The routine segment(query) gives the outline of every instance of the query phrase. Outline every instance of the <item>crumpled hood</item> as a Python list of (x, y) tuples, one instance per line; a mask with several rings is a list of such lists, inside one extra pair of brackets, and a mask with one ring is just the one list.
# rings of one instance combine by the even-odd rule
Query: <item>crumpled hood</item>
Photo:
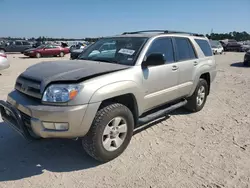
[(34, 65), (30, 67), (24, 72), (18, 77), (20, 77), (37, 81), (41, 83), (41, 91), (43, 91), (48, 84), (52, 82), (77, 82), (107, 73), (121, 70), (129, 68), (130, 66), (108, 63), (91, 61), (83, 60), (65, 60), (67, 61), (44, 62)]

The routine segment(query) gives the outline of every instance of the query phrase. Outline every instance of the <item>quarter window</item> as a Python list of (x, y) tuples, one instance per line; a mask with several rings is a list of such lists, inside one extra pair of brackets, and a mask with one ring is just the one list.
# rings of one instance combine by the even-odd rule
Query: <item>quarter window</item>
[(177, 50), (178, 60), (181, 61), (189, 60), (197, 58), (193, 47), (191, 43), (188, 38), (186, 38), (176, 37), (175, 39)]
[(199, 46), (203, 52), (205, 56), (212, 56), (213, 54), (210, 46), (208, 42), (208, 41), (200, 39), (195, 39), (196, 42)]
[(172, 39), (170, 38), (157, 38), (159, 39), (155, 39), (151, 45), (147, 53), (147, 56), (153, 53), (159, 53), (164, 54), (166, 62), (169, 63), (171, 63), (175, 61), (174, 56), (174, 52), (173, 48)]

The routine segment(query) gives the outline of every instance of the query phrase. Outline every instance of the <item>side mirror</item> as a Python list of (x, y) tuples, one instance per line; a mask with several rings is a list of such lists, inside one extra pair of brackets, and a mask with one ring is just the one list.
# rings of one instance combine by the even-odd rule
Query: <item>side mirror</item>
[(145, 59), (142, 63), (142, 67), (155, 66), (157, 66), (165, 64), (165, 59), (164, 54), (158, 53), (154, 53), (150, 54), (147, 58), (146, 56)]

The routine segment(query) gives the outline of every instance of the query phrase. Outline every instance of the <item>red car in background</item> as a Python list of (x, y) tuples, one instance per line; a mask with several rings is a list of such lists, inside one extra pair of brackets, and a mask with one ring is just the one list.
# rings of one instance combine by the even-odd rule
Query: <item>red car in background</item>
[(65, 48), (60, 46), (52, 45), (42, 45), (36, 48), (32, 48), (24, 51), (24, 55), (31, 57), (35, 57), (38, 58), (48, 56), (58, 56), (62, 57), (66, 54), (70, 53), (70, 52), (69, 48)]

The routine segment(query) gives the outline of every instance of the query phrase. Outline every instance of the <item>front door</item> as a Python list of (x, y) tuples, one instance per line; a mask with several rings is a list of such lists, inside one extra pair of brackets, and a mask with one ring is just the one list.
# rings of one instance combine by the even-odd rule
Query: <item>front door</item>
[(179, 72), (178, 67), (175, 61), (172, 39), (171, 37), (162, 37), (154, 40), (151, 45), (146, 55), (147, 56), (153, 53), (159, 53), (164, 54), (166, 61), (164, 65), (152, 66), (143, 69), (143, 83), (145, 94), (144, 98), (145, 104), (144, 109), (149, 110), (155, 107), (168, 102), (174, 99), (178, 96), (178, 82)]

